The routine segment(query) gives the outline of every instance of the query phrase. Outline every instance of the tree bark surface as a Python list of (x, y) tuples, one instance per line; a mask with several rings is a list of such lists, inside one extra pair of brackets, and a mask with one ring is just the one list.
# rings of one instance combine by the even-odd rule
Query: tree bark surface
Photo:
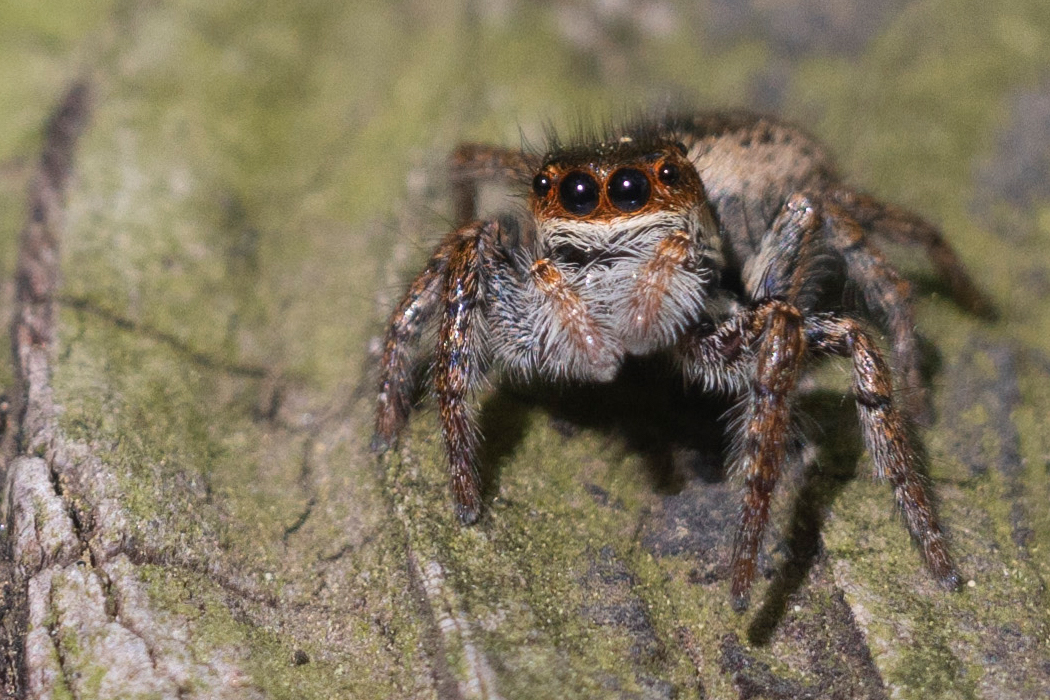
[[(486, 0), (390, 3), (125, 1), (45, 12), (0, 6), (0, 254), (11, 351), (3, 364), (3, 527), (0, 563), (0, 691), (17, 698), (1029, 698), (1050, 696), (1050, 604), (1046, 587), (1050, 546), (1050, 144), (1050, 14), (1040, 0), (993, 7), (966, 0), (854, 3), (841, 12), (811, 3), (561, 3)], [(730, 609), (728, 564), (742, 487), (723, 473), (723, 404), (682, 395), (677, 381), (630, 371), (615, 386), (538, 390), (495, 383), (483, 391), (485, 514), (475, 527), (457, 525), (446, 487), (437, 417), (425, 400), (396, 448), (380, 460), (368, 451), (383, 319), (449, 224), (443, 160), (459, 140), (540, 141), (546, 119), (571, 126), (581, 110), (595, 120), (665, 103), (669, 95), (703, 108), (737, 105), (780, 112), (828, 142), (852, 183), (936, 220), (999, 307), (997, 321), (977, 319), (960, 310), (922, 261), (889, 251), (915, 284), (936, 420), (923, 434), (940, 511), (966, 584), (946, 593), (930, 578), (895, 511), (890, 487), (870, 480), (843, 365), (829, 362), (807, 378), (801, 401), (812, 446), (777, 494), (750, 609), (741, 616)]]

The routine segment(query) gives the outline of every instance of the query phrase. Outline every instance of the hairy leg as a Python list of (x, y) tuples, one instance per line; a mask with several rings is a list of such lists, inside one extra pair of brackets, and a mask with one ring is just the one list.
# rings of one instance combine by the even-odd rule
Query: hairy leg
[[(462, 235), (462, 231), (457, 230), (447, 236), (435, 250), (422, 273), (414, 280), (406, 294), (389, 318), (381, 362), (379, 394), (374, 433), (371, 445), (374, 452), (384, 452), (390, 447), (407, 420), (416, 386), (413, 375), (414, 354), (422, 331), (443, 301), (445, 272), (451, 255)], [(474, 220), (476, 191), (479, 181), (494, 179), (508, 181), (528, 171), (525, 159), (521, 152), (480, 144), (463, 144), (450, 156), (449, 164), (457, 226), (461, 229)]]
[(718, 327), (711, 335), (683, 346), (682, 351), (703, 369), (693, 373), (706, 374), (744, 391), (741, 420), (735, 436), (732, 468), (744, 474), (745, 486), (740, 528), (734, 543), (731, 578), (732, 605), (738, 610), (746, 608), (755, 573), (759, 546), (768, 523), (770, 503), (775, 485), (788, 459), (793, 391), (800, 375), (807, 350), (803, 327), (803, 315), (797, 304), (804, 302), (820, 252), (818, 235), (821, 222), (818, 209), (804, 193), (791, 196), (763, 238), (757, 255), (747, 262), (744, 271), (745, 289), (757, 305)]
[(530, 166), (525, 155), (519, 151), (491, 145), (490, 144), (461, 144), (451, 155), (448, 162), (450, 181), (452, 185), (453, 215), (457, 226), (465, 225), (477, 217), (477, 192), (479, 184), (487, 182), (500, 182), (527, 181), (530, 176)]
[(922, 247), (940, 276), (945, 280), (958, 303), (972, 313), (985, 318), (995, 318), (994, 306), (978, 287), (953, 249), (948, 245), (939, 229), (912, 212), (882, 202), (871, 196), (840, 188), (831, 195), (835, 202), (844, 208), (860, 225), (876, 234), (897, 243)]
[(744, 474), (745, 484), (740, 528), (735, 539), (731, 567), (731, 592), (734, 609), (745, 610), (755, 574), (758, 550), (769, 519), (769, 511), (773, 490), (788, 458), (792, 397), (806, 352), (802, 315), (795, 307), (783, 301), (769, 298), (731, 318), (713, 329), (684, 338), (679, 344), (678, 352), (687, 376), (709, 387), (743, 391), (742, 416), (734, 441), (732, 470)]
[(731, 593), (734, 609), (741, 610), (746, 608), (753, 579), (759, 546), (769, 518), (769, 508), (773, 491), (788, 457), (787, 448), (790, 438), (791, 396), (800, 372), (805, 353), (805, 339), (802, 333), (802, 315), (787, 303), (773, 303), (761, 308), (765, 319), (763, 331), (755, 347), (755, 369), (745, 399), (743, 419), (737, 438), (736, 453), (738, 462), (737, 467), (744, 473), (745, 489), (740, 528), (734, 544), (732, 567)]
[(920, 372), (921, 358), (917, 337), (911, 286), (870, 242), (860, 224), (841, 205), (824, 203), (824, 220), (829, 244), (844, 258), (849, 277), (858, 284), (870, 309), (881, 316), (889, 332), (894, 364), (903, 392), (905, 408), (910, 417), (922, 423), (928, 423), (932, 419), (928, 396)]
[(414, 356), (423, 329), (439, 308), (442, 300), (442, 286), (446, 267), (456, 239), (452, 233), (436, 248), (422, 273), (416, 277), (389, 319), (380, 366), (380, 378), (375, 420), (375, 429), (371, 444), (372, 450), (381, 453), (390, 448), (406, 421), (411, 408), (411, 402), (417, 388), (413, 377)]
[(920, 456), (911, 441), (906, 419), (893, 404), (891, 375), (876, 346), (855, 320), (826, 314), (807, 319), (805, 331), (812, 351), (851, 358), (853, 363), (853, 388), (866, 447), (873, 460), (876, 478), (889, 480), (894, 490), (896, 499), (911, 535), (918, 544), (928, 567), (934, 576), (947, 588), (955, 588), (959, 582), (959, 575), (948, 551), (945, 537), (940, 526), (920, 470)]
[(484, 373), (487, 359), (483, 351), (481, 304), (483, 294), (482, 267), (482, 249), (498, 235), (498, 225), (494, 222), (475, 222), (451, 234), (450, 252), (442, 287), (443, 314), (440, 323), (438, 344), (433, 373), (433, 387), (437, 400), (448, 463), (450, 483), (456, 513), (461, 522), (468, 524), (477, 521), (481, 508), (481, 484), (477, 469), (477, 457), (479, 437), (475, 419), (476, 408), (471, 395)]
[(821, 223), (819, 209), (807, 194), (798, 193), (789, 198), (760, 243), (758, 254), (745, 263), (743, 273), (745, 289), (751, 299), (783, 298), (789, 300), (797, 306), (803, 306), (803, 300), (815, 290), (814, 285), (820, 282), (818, 275), (814, 274), (815, 261), (823, 253), (818, 234)]
[(697, 331), (681, 340), (677, 349), (687, 378), (708, 388), (735, 392), (744, 389), (743, 416), (736, 437), (732, 468), (745, 474), (745, 491), (740, 528), (735, 541), (731, 569), (732, 602), (738, 611), (746, 606), (762, 536), (767, 525), (772, 492), (787, 459), (792, 390), (806, 352), (851, 358), (853, 365), (853, 384), (865, 445), (873, 461), (876, 477), (890, 481), (907, 526), (933, 576), (947, 588), (955, 588), (960, 580), (920, 467), (921, 458), (912, 441), (905, 416), (893, 404), (891, 374), (870, 336), (854, 320), (827, 313), (805, 319), (792, 307), (784, 302), (769, 300), (714, 327)]

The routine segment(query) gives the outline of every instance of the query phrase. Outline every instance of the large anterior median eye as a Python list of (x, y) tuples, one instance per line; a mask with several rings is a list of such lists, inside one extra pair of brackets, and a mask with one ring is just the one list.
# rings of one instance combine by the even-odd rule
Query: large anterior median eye
[(562, 205), (568, 212), (577, 216), (583, 216), (590, 213), (597, 207), (599, 200), (599, 187), (597, 181), (589, 174), (578, 170), (567, 174), (561, 181), (559, 188), (559, 195)]
[(621, 168), (613, 173), (608, 181), (607, 192), (610, 202), (618, 209), (624, 212), (631, 212), (640, 209), (647, 203), (650, 193), (650, 186), (649, 181), (645, 174), (639, 170), (632, 168)]

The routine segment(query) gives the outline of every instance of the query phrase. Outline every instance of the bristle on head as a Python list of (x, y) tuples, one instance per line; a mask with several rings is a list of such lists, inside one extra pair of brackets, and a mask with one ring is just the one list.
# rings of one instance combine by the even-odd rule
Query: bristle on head
[(679, 133), (674, 126), (675, 121), (664, 114), (659, 116), (636, 114), (618, 121), (608, 120), (598, 123), (581, 117), (565, 137), (549, 124), (545, 129), (545, 149), (541, 152), (536, 152), (542, 167), (554, 164), (566, 166), (599, 160), (616, 162), (634, 160), (681, 144)]

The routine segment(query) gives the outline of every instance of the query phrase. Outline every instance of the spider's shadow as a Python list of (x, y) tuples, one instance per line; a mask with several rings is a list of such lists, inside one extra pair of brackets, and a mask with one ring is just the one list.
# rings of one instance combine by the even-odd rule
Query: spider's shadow
[[(625, 450), (642, 456), (656, 492), (669, 495), (679, 492), (693, 478), (714, 484), (726, 479), (724, 456), (728, 443), (726, 414), (733, 404), (727, 399), (683, 387), (680, 377), (650, 360), (629, 361), (615, 382), (599, 385), (539, 385), (502, 387), (487, 399), (481, 413), (484, 440), (482, 458), (486, 503), (498, 492), (499, 466), (521, 442), (530, 411), (540, 407), (549, 417), (553, 426), (568, 437), (583, 428), (596, 431), (623, 445)], [(788, 487), (777, 492), (790, 491), (793, 509), (779, 542), (767, 538), (766, 547), (782, 549), (786, 554), (773, 572), (770, 584), (749, 625), (749, 640), (755, 644), (767, 644), (788, 607), (790, 598), (801, 588), (820, 553), (820, 536), (826, 512), (841, 490), (854, 476), (863, 448), (852, 399), (836, 391), (813, 391), (799, 398), (797, 412), (806, 417), (806, 435), (818, 446), (817, 457), (800, 470), (789, 468), (782, 477)]]
[(799, 591), (821, 552), (821, 534), (827, 513), (838, 495), (855, 476), (863, 448), (859, 425), (852, 398), (836, 392), (824, 390), (810, 393), (799, 399), (797, 410), (810, 424), (809, 435), (817, 444), (817, 457), (805, 464), (792, 496), (792, 511), (780, 544), (787, 554), (774, 573), (761, 604), (755, 612), (748, 629), (749, 642), (756, 645), (768, 644), (787, 609), (792, 595)]
[(605, 435), (631, 453), (641, 455), (655, 490), (661, 493), (676, 493), (692, 477), (715, 483), (724, 479), (723, 462), (725, 427), (723, 417), (731, 403), (726, 399), (685, 388), (682, 379), (659, 360), (630, 359), (625, 365), (615, 381), (604, 384), (558, 384), (538, 382), (527, 385), (506, 384), (487, 399), (481, 410), (481, 429), (484, 436), (481, 458), (486, 501), (498, 491), (498, 465), (513, 453), (524, 434), (526, 418), (532, 408), (539, 407), (547, 414), (553, 427), (567, 438), (585, 428)]

